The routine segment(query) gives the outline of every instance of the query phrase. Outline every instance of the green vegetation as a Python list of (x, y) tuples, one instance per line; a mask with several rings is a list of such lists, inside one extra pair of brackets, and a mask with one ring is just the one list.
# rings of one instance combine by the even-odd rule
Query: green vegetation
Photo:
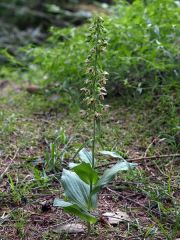
[[(115, 6), (110, 17), (105, 17), (105, 23), (107, 30), (108, 50), (104, 56), (102, 63), (109, 73), (108, 92), (110, 96), (119, 95), (130, 104), (137, 103), (141, 108), (144, 105), (139, 102), (144, 102), (151, 110), (152, 119), (156, 118), (151, 122), (154, 133), (166, 137), (172, 138), (178, 131), (178, 121), (176, 117), (177, 112), (178, 100), (179, 58), (179, 46), (178, 42), (179, 28), (179, 9), (176, 2), (169, 0), (163, 1), (155, 0), (145, 4), (141, 1), (136, 1), (131, 5), (125, 3)], [(78, 105), (80, 101), (80, 96), (79, 89), (82, 88), (85, 79), (84, 68), (84, 62), (86, 58), (86, 54), (89, 48), (85, 38), (88, 33), (86, 25), (78, 28), (58, 29), (54, 27), (51, 28), (51, 34), (45, 46), (24, 48), (28, 58), (23, 59), (23, 68), (28, 70), (25, 76), (28, 81), (48, 87), (50, 92), (54, 91), (67, 96), (68, 104), (72, 105), (72, 101)], [(161, 116), (162, 108), (164, 113)], [(30, 61), (33, 57), (34, 61)], [(25, 74), (23, 69), (23, 75)]]
[[(173, 1), (169, 0), (163, 2), (155, 0), (146, 5), (141, 1), (136, 1), (131, 5), (126, 4), (115, 7), (113, 15), (106, 19), (107, 37), (109, 40), (108, 50), (104, 58), (103, 65), (108, 67), (107, 71), (111, 74), (109, 84), (112, 89), (118, 87), (121, 92), (121, 86), (135, 89), (140, 93), (147, 91), (158, 94), (160, 90), (160, 86), (168, 90), (176, 86), (178, 74), (178, 56), (179, 46), (178, 41), (179, 15), (179, 10), (177, 6)], [(48, 73), (46, 82), (53, 81), (58, 81), (68, 87), (68, 83), (72, 87), (77, 88), (83, 85), (84, 71), (82, 65), (85, 59), (88, 48), (87, 44), (85, 40), (88, 33), (87, 26), (83, 27), (63, 30), (51, 29), (52, 34), (49, 39), (48, 44), (40, 48), (35, 48), (32, 54), (35, 58), (35, 63), (41, 63), (41, 69)], [(67, 50), (69, 53), (67, 57)]]
[[(97, 39), (91, 45), (86, 39), (91, 33), (88, 22), (78, 27), (74, 25), (61, 29), (56, 26), (51, 27), (48, 39), (43, 42), (24, 42), (23, 47), (17, 47), (6, 45), (0, 53), (0, 216), (0, 238), (5, 239), (86, 239), (87, 232), (69, 234), (57, 231), (59, 226), (69, 223), (81, 223), (80, 219), (66, 213), (52, 205), (72, 204), (64, 207), (72, 209), (75, 215), (94, 224), (89, 239), (113, 239), (121, 237), (123, 239), (146, 239), (175, 240), (180, 238), (179, 167), (179, 121), (178, 116), (179, 94), (179, 7), (177, 1), (169, 0), (119, 1), (110, 7), (106, 13), (103, 9), (104, 26), (107, 30), (98, 44), (99, 50), (107, 49), (100, 58), (91, 50)], [(106, 212), (114, 213), (120, 211), (127, 213), (130, 218), (115, 225), (109, 224), (108, 219), (102, 215)], [(123, 159), (133, 166), (136, 162), (138, 167), (118, 173), (113, 182), (109, 182), (123, 165), (116, 162)], [(84, 184), (86, 190), (93, 190), (86, 195), (80, 191), (75, 191), (75, 181)], [(99, 199), (90, 198), (96, 185)], [(83, 203), (87, 198), (91, 200), (85, 207)], [(99, 95), (105, 100), (102, 107)], [(110, 106), (108, 111), (103, 110), (106, 105)], [(104, 69), (109, 73), (105, 90), (107, 74)], [(69, 166), (71, 170), (63, 170)], [(61, 203), (57, 198), (64, 199)], [(86, 81), (87, 77), (93, 81)], [(93, 206), (98, 212), (94, 212)], [(98, 60), (95, 65), (94, 59)], [(95, 88), (93, 82), (95, 78)]]

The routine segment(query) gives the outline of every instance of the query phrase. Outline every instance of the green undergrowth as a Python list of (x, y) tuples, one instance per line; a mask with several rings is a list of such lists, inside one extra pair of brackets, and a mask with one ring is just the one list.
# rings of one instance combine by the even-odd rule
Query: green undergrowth
[[(178, 42), (179, 28), (179, 12), (178, 3), (171, 0), (157, 0), (142, 2), (144, 1), (136, 0), (132, 4), (122, 1), (113, 7), (109, 16), (104, 16), (107, 31), (106, 36), (108, 40), (108, 48), (103, 58), (102, 64), (104, 69), (110, 74), (107, 88), (109, 98), (113, 97), (120, 96), (125, 105), (134, 107), (139, 111), (149, 109), (148, 115), (145, 120), (151, 128), (152, 134), (167, 138), (176, 145), (175, 139), (179, 131), (179, 123), (177, 115), (177, 111), (179, 103), (178, 85), (179, 75), (179, 46)], [(53, 27), (50, 30), (50, 35), (47, 41), (42, 45), (38, 47), (32, 45), (19, 50), (19, 56), (17, 59), (11, 56), (5, 51), (2, 53), (12, 62), (11, 66), (6, 65), (2, 67), (0, 74), (2, 78), (10, 77), (20, 83), (21, 79), (25, 79), (27, 83), (35, 84), (43, 88), (42, 93), (46, 99), (54, 94), (59, 95), (63, 103), (70, 106), (70, 108), (78, 106), (82, 97), (79, 90), (84, 84), (85, 76), (85, 60), (89, 49), (86, 39), (89, 25), (87, 24), (77, 28), (69, 28), (61, 29)]]
[[(74, 154), (81, 145), (92, 133), (90, 127), (89, 121), (84, 122), (78, 111), (72, 111), (66, 104), (62, 105), (62, 100), (56, 102), (58, 109), (53, 109), (54, 103), (49, 101), (40, 95), (34, 95), (27, 93), (22, 90), (17, 93), (13, 89), (8, 91), (7, 95), (2, 98), (0, 103), (1, 111), (0, 123), (1, 135), (0, 143), (1, 167), (4, 170), (7, 164), (4, 160), (7, 156), (13, 157), (16, 151), (18, 150), (16, 157), (3, 180), (0, 180), (0, 187), (6, 184), (8, 188), (1, 188), (0, 195), (1, 206), (2, 210), (11, 214), (11, 218), (0, 227), (0, 233), (7, 238), (11, 234), (12, 228), (16, 230), (16, 235), (21, 239), (26, 238), (29, 233), (27, 226), (32, 223), (31, 211), (27, 210), (34, 207), (33, 213), (38, 211), (39, 216), (42, 216), (42, 222), (45, 215), (39, 209), (46, 196), (52, 196), (52, 198), (59, 193), (59, 186), (57, 187), (58, 177), (51, 177), (55, 173), (61, 173), (62, 167), (66, 167)], [(123, 233), (127, 238), (136, 234), (140, 235), (139, 239), (150, 237), (162, 239), (174, 239), (178, 234), (179, 219), (178, 198), (178, 166), (177, 161), (171, 157), (164, 159), (157, 159), (150, 161), (141, 163), (138, 169), (133, 170), (129, 173), (122, 173), (110, 187), (120, 195), (131, 193), (134, 196), (145, 196), (148, 201), (142, 202), (144, 209), (139, 209), (140, 205), (134, 208), (130, 207), (131, 203), (123, 204), (120, 197), (114, 193), (110, 193), (112, 203), (125, 211), (132, 216), (136, 216)], [(126, 159), (129, 158), (142, 156), (146, 153), (147, 156), (176, 153), (178, 151), (177, 146), (172, 146), (167, 138), (161, 138), (157, 135), (153, 134), (153, 129), (148, 120), (152, 108), (136, 108), (132, 105), (126, 105), (117, 98), (106, 101), (111, 106), (109, 112), (106, 113), (103, 119), (101, 132), (102, 134), (102, 140), (98, 142), (97, 150), (105, 149), (111, 151), (115, 151)], [(92, 232), (92, 237), (96, 237), (101, 233), (106, 238), (112, 238), (112, 231), (107, 228), (100, 229), (97, 224)], [(59, 237), (49, 229), (38, 234), (45, 239), (57, 238)], [(144, 210), (148, 220), (146, 225), (138, 214)], [(106, 158), (99, 156), (99, 165), (109, 163)], [(51, 217), (54, 225), (66, 219), (60, 220), (55, 215)], [(119, 227), (113, 229), (114, 234), (119, 234)], [(157, 141), (151, 145), (153, 138), (157, 138)], [(11, 226), (11, 230), (8, 232), (7, 224)], [(103, 173), (103, 167), (98, 170)]]
[[(30, 145), (36, 146), (45, 139), (52, 141), (57, 136), (59, 128), (68, 129), (69, 134), (73, 133), (75, 128), (80, 129), (77, 134), (80, 138), (85, 140), (87, 139), (85, 131), (87, 131), (87, 135), (92, 133), (89, 129), (88, 123), (83, 123), (83, 117), (79, 109), (78, 105), (71, 108), (62, 98), (51, 101), (43, 95), (30, 94), (23, 91), (17, 93), (11, 90), (7, 94), (8, 96), (1, 97), (0, 110), (0, 129), (1, 137), (0, 144), (3, 149), (22, 147)], [(110, 111), (106, 113), (102, 123), (105, 126), (101, 129), (103, 137), (99, 144), (105, 148), (107, 147), (111, 150), (116, 150), (120, 146), (120, 151), (127, 152), (134, 144), (138, 144), (139, 148), (144, 151), (149, 143), (155, 138), (164, 140), (157, 146), (161, 153), (177, 152), (179, 146), (174, 129), (174, 135), (172, 135), (172, 131), (162, 125), (161, 122), (157, 123), (155, 118), (162, 119), (164, 122), (166, 116), (169, 121), (174, 121), (175, 115), (170, 117), (169, 115), (158, 115), (151, 105), (146, 107), (139, 102), (130, 104), (117, 98), (106, 99), (105, 103), (110, 105)], [(108, 142), (109, 137), (112, 139)], [(169, 136), (167, 133), (169, 130)]]
[[(103, 61), (104, 66), (110, 74), (109, 87), (112, 91), (124, 95), (121, 88), (126, 89), (126, 92), (134, 90), (139, 93), (146, 92), (154, 94), (160, 94), (164, 91), (173, 89), (177, 86), (178, 72), (178, 55), (179, 51), (178, 42), (178, 34), (179, 18), (178, 14), (179, 10), (176, 4), (173, 0), (163, 1), (155, 0), (145, 4), (141, 1), (137, 0), (131, 5), (125, 4), (118, 4), (112, 14), (105, 19), (105, 23), (107, 30), (106, 36), (109, 41), (108, 45), (108, 49)], [(83, 85), (84, 73), (84, 62), (86, 58), (88, 47), (86, 40), (86, 35), (88, 35), (87, 27), (86, 25), (79, 28), (71, 28), (63, 29), (51, 28), (51, 34), (46, 44), (40, 47), (29, 47), (28, 56), (34, 57), (34, 63), (39, 64), (45, 75), (44, 84), (52, 83), (53, 81), (58, 82), (65, 88), (76, 91)]]

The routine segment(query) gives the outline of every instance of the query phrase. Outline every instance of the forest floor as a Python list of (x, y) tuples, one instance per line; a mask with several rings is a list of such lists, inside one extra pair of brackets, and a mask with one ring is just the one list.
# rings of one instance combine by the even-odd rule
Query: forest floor
[[(32, 94), (16, 85), (7, 82), (1, 82), (0, 89), (0, 239), (12, 240), (21, 239), (31, 240), (42, 239), (86, 239), (86, 231), (82, 233), (67, 234), (57, 233), (59, 226), (66, 223), (80, 222), (79, 220), (65, 213), (60, 209), (53, 207), (53, 201), (55, 197), (63, 197), (63, 191), (58, 181), (59, 177), (52, 172), (48, 160), (53, 158), (57, 169), (61, 172), (61, 167), (66, 167), (74, 154), (84, 141), (88, 139), (92, 132), (89, 121), (84, 121), (78, 112), (73, 111), (56, 96), (47, 98), (42, 95)], [(127, 219), (123, 219), (119, 224), (112, 226), (103, 216), (93, 228), (91, 235), (88, 239), (150, 239), (161, 240), (180, 239), (180, 192), (179, 188), (180, 180), (179, 173), (180, 169), (179, 158), (171, 155), (178, 154), (178, 150), (170, 141), (155, 134), (150, 121), (152, 109), (144, 108), (137, 108), (123, 104), (116, 98), (107, 102), (111, 106), (109, 112), (105, 114), (102, 124), (102, 137), (97, 150), (108, 150), (117, 152), (130, 161), (138, 163), (138, 167), (130, 172), (124, 172), (118, 175), (115, 181), (102, 191), (99, 197), (99, 205), (98, 209), (100, 213), (120, 211), (129, 215)], [(99, 160), (99, 170), (103, 171), (105, 166), (116, 160), (102, 157), (96, 153)], [(53, 143), (55, 148), (55, 157), (50, 149)], [(170, 155), (162, 158), (158, 157), (163, 155)]]

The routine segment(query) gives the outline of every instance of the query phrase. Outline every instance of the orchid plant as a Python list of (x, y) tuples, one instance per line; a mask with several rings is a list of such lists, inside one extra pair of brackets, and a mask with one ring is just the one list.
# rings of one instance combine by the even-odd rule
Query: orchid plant
[(100, 152), (105, 155), (115, 156), (122, 159), (110, 168), (105, 170), (101, 177), (96, 168), (97, 164), (96, 157), (95, 159), (96, 147), (97, 127), (100, 121), (106, 107), (102, 103), (107, 92), (105, 88), (108, 76), (108, 73), (102, 69), (101, 60), (102, 55), (106, 49), (107, 44), (106, 35), (106, 30), (103, 25), (103, 19), (97, 15), (92, 21), (92, 22), (87, 39), (91, 47), (91, 49), (86, 61), (86, 72), (87, 78), (85, 81), (84, 87), (81, 89), (84, 94), (84, 101), (88, 109), (86, 113), (92, 118), (92, 136), (91, 140), (92, 144), (91, 150), (83, 147), (79, 152), (80, 163), (69, 163), (69, 170), (63, 169), (61, 180), (64, 190), (65, 200), (55, 198), (54, 202), (54, 206), (61, 207), (67, 212), (75, 215), (88, 222), (88, 231), (90, 234), (91, 224), (95, 224), (98, 219), (98, 214), (93, 211), (97, 208), (98, 194), (105, 185), (112, 181), (116, 174), (120, 171), (126, 171), (137, 165), (134, 163), (129, 163), (126, 161), (119, 155), (112, 152), (104, 151)]

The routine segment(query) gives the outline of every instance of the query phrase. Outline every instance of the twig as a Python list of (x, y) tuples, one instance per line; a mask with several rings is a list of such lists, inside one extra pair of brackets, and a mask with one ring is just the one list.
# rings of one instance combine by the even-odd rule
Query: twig
[[(124, 160), (135, 162), (143, 160), (153, 160), (159, 158), (157, 159), (166, 158), (170, 158), (168, 157), (175, 158), (180, 158), (180, 154), (172, 154), (168, 155), (164, 155), (156, 156), (146, 157), (132, 158), (126, 159)], [(111, 162), (100, 165), (95, 168), (99, 168), (111, 165), (116, 163), (118, 161), (111, 161)]]
[(87, 146), (87, 144), (91, 141), (89, 140), (88, 140), (84, 142), (75, 153), (71, 160), (72, 161), (76, 158), (79, 152), (86, 146)]
[[(14, 160), (16, 157), (19, 150), (20, 149), (17, 149), (12, 159), (11, 160), (11, 161), (4, 171), (0, 176), (0, 183), (2, 181), (5, 175), (14, 161)], [(6, 160), (8, 158), (7, 156)]]
[[(147, 148), (143, 157), (145, 157), (146, 158), (149, 151), (156, 141), (156, 138), (154, 138), (152, 142), (151, 142)], [(145, 159), (144, 162), (146, 169), (150, 172), (151, 172), (147, 164), (147, 159)]]
[(148, 146), (145, 152), (144, 157), (147, 157), (147, 155), (150, 149), (154, 144), (157, 140), (155, 137), (153, 140)]
[(147, 210), (149, 210), (149, 208), (132, 199), (128, 197), (124, 196), (121, 194), (120, 195), (117, 191), (110, 189), (112, 188), (106, 187), (107, 190), (125, 199), (132, 202), (137, 205), (138, 205), (143, 208)]
[(70, 137), (69, 141), (68, 141), (64, 147), (61, 152), (62, 153), (61, 162), (62, 163), (64, 159), (64, 155), (65, 155), (67, 149), (74, 138), (75, 137)]

